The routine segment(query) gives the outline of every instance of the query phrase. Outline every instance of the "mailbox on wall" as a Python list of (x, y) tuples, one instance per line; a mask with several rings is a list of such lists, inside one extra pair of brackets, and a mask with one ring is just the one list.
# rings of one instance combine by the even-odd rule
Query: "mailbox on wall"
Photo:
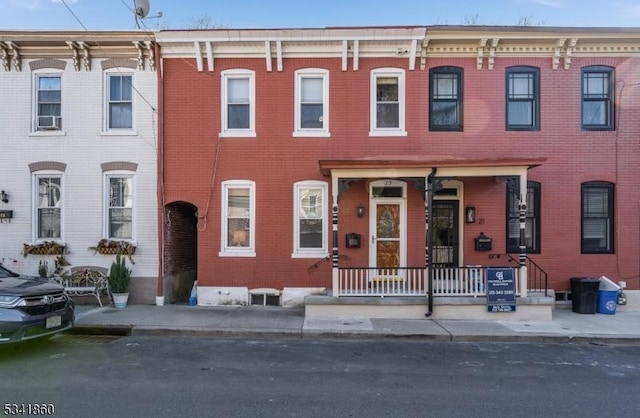
[(475, 238), (475, 250), (478, 251), (491, 251), (492, 249), (492, 239), (488, 237), (482, 232), (481, 232), (479, 236)]
[(0, 222), (9, 222), (13, 217), (13, 211), (11, 210), (0, 210)]
[(346, 234), (346, 247), (349, 248), (360, 248), (361, 246), (361, 234), (353, 233), (349, 233), (351, 234)]

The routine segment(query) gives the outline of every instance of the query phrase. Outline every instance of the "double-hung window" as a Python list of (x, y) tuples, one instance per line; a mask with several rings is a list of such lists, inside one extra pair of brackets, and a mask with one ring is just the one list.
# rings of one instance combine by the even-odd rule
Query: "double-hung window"
[(35, 74), (35, 84), (36, 88), (35, 95), (35, 131), (59, 130), (62, 129), (62, 76), (58, 74)]
[(302, 69), (295, 72), (295, 119), (294, 136), (329, 136), (328, 111), (329, 104), (328, 97), (329, 91), (328, 87), (329, 73), (327, 70), (319, 69)]
[(133, 240), (134, 206), (134, 176), (131, 174), (110, 173), (105, 175), (105, 210), (104, 225), (105, 235), (108, 239), (121, 240)]
[(507, 69), (506, 76), (506, 130), (539, 130), (539, 69), (531, 67), (512, 67)]
[[(524, 244), (528, 253), (540, 253), (540, 183), (534, 182), (528, 182), (527, 189), (527, 203), (525, 227), (525, 240)], [(519, 253), (520, 248), (519, 196), (508, 187), (507, 188), (507, 253)]]
[(294, 184), (294, 248), (293, 257), (324, 257), (328, 255), (327, 238), (327, 213), (326, 209), (327, 197), (327, 183), (315, 181), (302, 181)]
[(429, 74), (430, 82), (429, 123), (429, 129), (433, 131), (463, 131), (463, 72), (461, 68), (453, 67), (437, 67), (431, 69)]
[(395, 68), (382, 68), (371, 71), (371, 94), (370, 136), (406, 136), (405, 125), (405, 75), (404, 70)]
[(220, 256), (234, 256), (255, 257), (255, 182), (246, 180), (231, 180), (223, 182), (222, 187), (222, 202), (221, 249)]
[(34, 222), (34, 235), (35, 241), (52, 240), (58, 241), (62, 239), (63, 199), (63, 178), (61, 174), (57, 173), (38, 173), (33, 176)]
[(106, 124), (108, 130), (117, 129), (133, 129), (133, 74), (116, 73), (106, 73)]
[(587, 130), (614, 130), (614, 75), (612, 67), (598, 66), (582, 67), (582, 129)]
[(255, 126), (255, 75), (254, 71), (248, 70), (226, 70), (221, 73), (222, 81), (221, 108), (222, 112), (221, 119), (221, 136), (252, 137), (256, 137)]
[(602, 253), (614, 253), (614, 184), (606, 182), (587, 182), (582, 184), (581, 191), (582, 209), (581, 214), (582, 226), (581, 249), (583, 254)]

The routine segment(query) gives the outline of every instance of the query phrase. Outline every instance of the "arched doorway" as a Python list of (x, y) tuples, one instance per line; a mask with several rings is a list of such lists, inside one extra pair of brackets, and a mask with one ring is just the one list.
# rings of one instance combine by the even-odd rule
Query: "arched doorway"
[(187, 302), (194, 282), (197, 277), (197, 255), (198, 251), (197, 230), (197, 207), (187, 202), (173, 202), (165, 206), (163, 259), (164, 283), (164, 291), (165, 299), (168, 303), (177, 302)]

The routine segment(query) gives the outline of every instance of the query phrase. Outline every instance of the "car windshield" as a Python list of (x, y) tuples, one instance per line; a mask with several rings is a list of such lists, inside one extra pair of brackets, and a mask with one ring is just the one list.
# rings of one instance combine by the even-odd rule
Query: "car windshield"
[(0, 278), (16, 277), (19, 275), (8, 270), (0, 265)]

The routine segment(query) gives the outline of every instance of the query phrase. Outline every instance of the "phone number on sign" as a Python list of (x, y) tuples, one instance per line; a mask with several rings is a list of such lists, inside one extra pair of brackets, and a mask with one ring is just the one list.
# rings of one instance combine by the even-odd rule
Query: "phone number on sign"
[(3, 410), (4, 415), (54, 415), (55, 411), (55, 405), (48, 403), (37, 404), (39, 403), (22, 403), (18, 404), (14, 403), (5, 403)]

